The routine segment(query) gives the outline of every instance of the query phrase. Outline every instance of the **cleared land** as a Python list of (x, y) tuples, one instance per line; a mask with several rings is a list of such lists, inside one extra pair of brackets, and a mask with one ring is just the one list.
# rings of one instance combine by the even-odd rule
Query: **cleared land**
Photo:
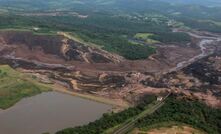
[(36, 81), (35, 78), (33, 78), (30, 76), (22, 74), (14, 70), (8, 66), (6, 65), (1, 65), (0, 68), (0, 109), (6, 109), (12, 106), (23, 98), (35, 95), (45, 91), (49, 91), (50, 89), (50, 88)]
[(148, 131), (143, 131), (135, 130), (130, 134), (206, 134), (206, 133), (199, 130), (193, 128), (189, 126), (173, 126), (169, 127), (165, 127), (153, 129)]

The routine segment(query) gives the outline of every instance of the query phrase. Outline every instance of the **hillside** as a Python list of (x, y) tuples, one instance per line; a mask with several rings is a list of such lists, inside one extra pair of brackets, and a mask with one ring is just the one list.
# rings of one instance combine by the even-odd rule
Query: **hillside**
[[(109, 134), (118, 133), (123, 134), (130, 133), (160, 133), (164, 131), (174, 131), (186, 133), (200, 133), (217, 134), (221, 133), (220, 127), (221, 89), (221, 3), (217, 0), (181, 0), (175, 1), (169, 0), (70, 0), (0, 0), (0, 110), (7, 114), (8, 109), (24, 98), (33, 96), (48, 91), (55, 91), (59, 94), (68, 94), (63, 96), (70, 103), (56, 103), (60, 99), (55, 96), (54, 100), (48, 99), (46, 93), (44, 102), (49, 101), (53, 103), (49, 106), (39, 103), (39, 109), (51, 110), (50, 106), (55, 110), (48, 112), (52, 118), (48, 120), (52, 127), (49, 131), (46, 124), (40, 132), (51, 132), (59, 134)], [(101, 113), (92, 115), (91, 122), (81, 122), (81, 118), (90, 119), (80, 108), (84, 105), (95, 113), (101, 111)], [(10, 127), (11, 123), (3, 116), (7, 120), (0, 123), (3, 128), (11, 134)], [(84, 100), (85, 98), (99, 105), (98, 107), (88, 106), (89, 102)], [(69, 108), (75, 111), (67, 115), (59, 110), (70, 111)], [(106, 111), (102, 110), (104, 105), (113, 108)], [(82, 101), (72, 103), (72, 98), (76, 98)], [(42, 111), (38, 117), (48, 116)], [(19, 127), (21, 134), (26, 130)], [(33, 125), (37, 130), (39, 126)], [(31, 111), (29, 116), (34, 116)], [(59, 121), (54, 119), (59, 116)], [(35, 121), (40, 122), (37, 117)], [(67, 119), (69, 123), (65, 126)]]

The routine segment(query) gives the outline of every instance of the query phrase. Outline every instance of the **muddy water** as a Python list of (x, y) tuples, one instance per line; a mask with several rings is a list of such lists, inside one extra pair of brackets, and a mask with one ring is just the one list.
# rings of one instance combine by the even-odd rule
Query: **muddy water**
[(209, 40), (205, 39), (201, 41), (200, 42), (198, 45), (200, 47), (201, 53), (198, 55), (192, 58), (187, 61), (185, 61), (178, 63), (176, 68), (174, 69), (177, 70), (180, 68), (184, 67), (186, 65), (187, 67), (188, 63), (189, 63), (189, 64), (194, 62), (195, 61), (204, 57), (214, 52), (207, 52), (207, 50), (206, 45), (210, 44), (214, 42), (214, 40)]
[(48, 92), (50, 93), (45, 93), (29, 98), (24, 99), (9, 109), (0, 111), (0, 134), (41, 134), (44, 132), (48, 132), (53, 133), (64, 128), (76, 126), (86, 124), (97, 119), (101, 117), (103, 113), (107, 112), (112, 107), (107, 105), (87, 100), (72, 96), (55, 92)]
[(209, 55), (210, 54), (211, 54), (215, 51), (214, 47), (213, 49), (208, 49), (207, 46), (209, 46), (213, 43), (221, 41), (221, 38), (219, 37), (210, 37), (197, 35), (193, 33), (188, 32), (189, 35), (196, 38), (201, 39), (201, 41), (197, 44), (199, 47), (201, 51), (202, 52), (198, 55), (197, 55), (194, 57), (186, 61), (183, 61), (177, 64), (177, 66), (169, 70), (169, 72), (171, 72), (179, 70), (200, 59)]

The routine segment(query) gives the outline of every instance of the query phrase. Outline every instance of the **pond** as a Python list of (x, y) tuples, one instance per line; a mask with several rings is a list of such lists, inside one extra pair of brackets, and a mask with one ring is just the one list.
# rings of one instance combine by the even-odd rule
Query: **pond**
[(44, 93), (28, 98), (26, 98), (19, 102), (14, 106), (6, 110), (0, 110), (0, 133), (3, 134), (41, 134), (45, 132), (49, 132), (52, 134), (57, 131), (65, 128), (77, 126), (86, 124), (100, 118), (104, 113), (111, 109), (111, 106), (104, 104), (88, 100), (83, 99), (78, 97), (64, 94), (56, 92), (48, 92)]

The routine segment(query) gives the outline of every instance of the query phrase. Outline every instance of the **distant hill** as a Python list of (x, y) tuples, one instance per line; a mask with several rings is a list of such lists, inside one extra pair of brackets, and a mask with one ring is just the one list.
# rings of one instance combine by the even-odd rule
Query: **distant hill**
[(165, 7), (169, 7), (172, 5), (176, 4), (183, 5), (188, 4), (206, 6), (221, 6), (221, 1), (219, 0), (55, 0), (25, 0), (0, 0), (0, 7), (5, 9), (6, 8), (12, 10), (67, 10), (74, 9), (79, 10), (77, 9), (84, 10), (82, 9), (88, 10), (86, 9), (95, 10), (105, 9), (108, 10), (116, 10), (116, 9), (120, 10), (124, 9), (131, 10), (137, 9), (135, 10), (143, 10), (147, 8), (152, 9), (157, 9), (155, 8), (161, 9)]
[(221, 1), (219, 0), (161, 0), (159, 1), (165, 2), (177, 4), (193, 4), (197, 5), (210, 6), (221, 6)]

